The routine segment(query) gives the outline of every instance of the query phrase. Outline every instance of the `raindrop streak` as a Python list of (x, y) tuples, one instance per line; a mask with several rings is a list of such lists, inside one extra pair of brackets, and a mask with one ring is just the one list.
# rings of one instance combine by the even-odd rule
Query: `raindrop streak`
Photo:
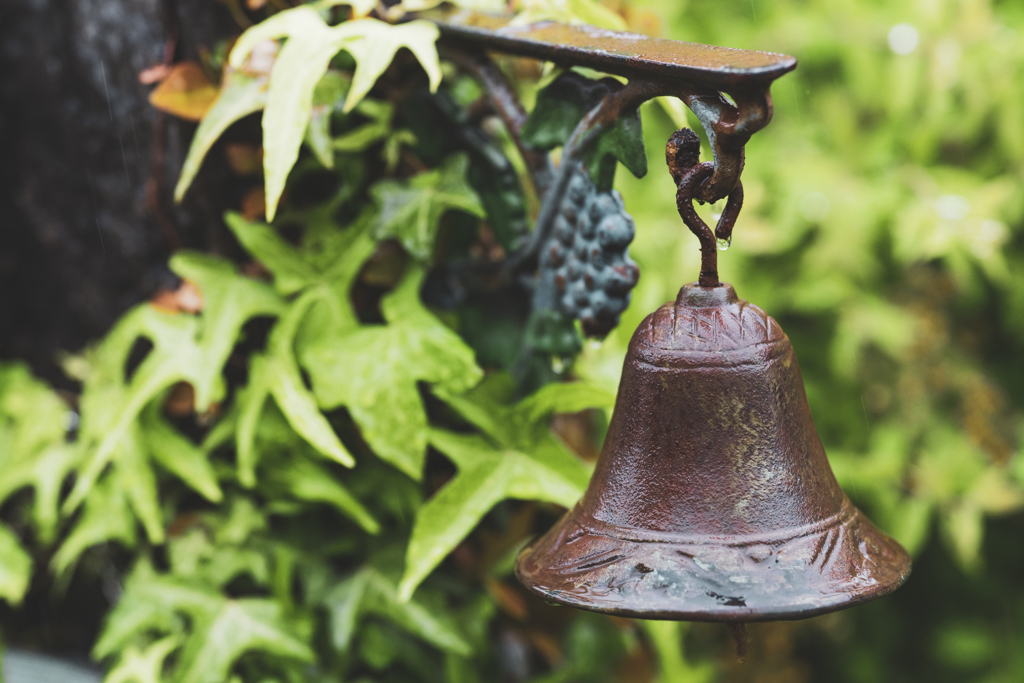
[(718, 251), (724, 251), (728, 250), (731, 245), (732, 238), (731, 235), (728, 239), (718, 238), (717, 241)]
[(124, 169), (127, 185), (130, 191), (132, 188), (132, 184), (130, 178), (127, 161), (125, 149), (122, 135), (118, 133), (119, 142), (121, 151)]
[(107, 80), (105, 74), (105, 67), (102, 61), (100, 62), (102, 81), (103, 79), (104, 91), (105, 95), (108, 106), (108, 110), (112, 123), (114, 120), (112, 110), (112, 106), (110, 98), (107, 84)]
[(93, 183), (91, 174), (87, 170), (86, 174), (87, 184), (93, 208), (95, 221), (99, 238), (103, 252), (106, 253), (104, 239), (103, 241), (102, 231), (98, 215), (97, 205)]

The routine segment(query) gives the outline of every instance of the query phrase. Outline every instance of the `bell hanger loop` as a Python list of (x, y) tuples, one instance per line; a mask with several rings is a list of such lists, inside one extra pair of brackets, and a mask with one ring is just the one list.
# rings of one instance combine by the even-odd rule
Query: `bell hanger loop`
[(743, 187), (739, 179), (729, 194), (725, 208), (713, 233), (705, 222), (698, 216), (693, 207), (693, 200), (699, 196), (701, 186), (714, 174), (715, 164), (711, 162), (699, 163), (700, 140), (692, 130), (684, 128), (675, 132), (669, 140), (666, 149), (666, 161), (677, 187), (676, 203), (678, 211), (683, 221), (701, 243), (702, 264), (698, 282), (699, 286), (712, 288), (721, 286), (717, 265), (719, 244), (730, 245), (732, 237), (732, 231), (743, 203)]

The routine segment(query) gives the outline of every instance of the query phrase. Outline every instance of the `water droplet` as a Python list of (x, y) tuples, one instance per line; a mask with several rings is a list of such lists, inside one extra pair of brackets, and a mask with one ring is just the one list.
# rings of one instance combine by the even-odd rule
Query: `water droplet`
[(723, 239), (721, 238), (717, 239), (717, 243), (719, 251), (724, 251), (728, 250), (731, 245), (732, 238), (727, 239)]

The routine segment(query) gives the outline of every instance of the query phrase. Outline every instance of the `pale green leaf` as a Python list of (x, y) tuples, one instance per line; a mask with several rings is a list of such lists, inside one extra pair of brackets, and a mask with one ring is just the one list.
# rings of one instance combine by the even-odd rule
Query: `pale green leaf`
[(32, 571), (32, 558), (21, 545), (16, 535), (6, 526), (0, 523), (0, 599), (6, 599), (10, 605), (15, 606), (19, 605), (28, 587)]
[(236, 41), (229, 56), (229, 65), (235, 69), (242, 69), (254, 48), (260, 43), (269, 40), (275, 40), (295, 35), (301, 35), (316, 31), (325, 25), (318, 12), (310, 6), (301, 6), (289, 10), (278, 12), (267, 19), (247, 29)]
[(131, 427), (118, 445), (117, 466), (115, 470), (110, 476), (117, 487), (124, 491), (131, 507), (142, 524), (151, 543), (160, 544), (165, 541), (164, 526), (158, 498), (156, 477), (150, 464), (143, 435), (137, 423)]
[(282, 412), (296, 431), (321, 453), (348, 467), (354, 466), (356, 462), (341, 443), (330, 424), (320, 411), (314, 396), (306, 387), (295, 359), (293, 344), (298, 327), (312, 304), (324, 298), (325, 294), (322, 290), (309, 290), (296, 300), (272, 332), (270, 342), (271, 354), (268, 359), (270, 379), (269, 384), (270, 390)]
[(28, 366), (15, 361), (15, 364), (0, 364), (0, 473), (0, 504), (18, 490), (29, 487), (33, 489), (31, 517), (39, 539), (43, 544), (49, 544), (56, 534), (61, 487), (78, 461), (81, 452), (65, 441), (69, 409), (53, 390), (32, 376)]
[(206, 155), (214, 143), (232, 123), (265, 107), (267, 95), (267, 78), (250, 76), (228, 67), (224, 70), (224, 76), (217, 98), (210, 109), (203, 118), (195, 133), (174, 192), (175, 201), (180, 203), (199, 170)]
[(196, 446), (162, 417), (159, 403), (155, 402), (140, 417), (146, 444), (153, 459), (208, 500), (218, 502), (224, 497), (206, 451)]
[(354, 575), (337, 585), (326, 597), (324, 602), (329, 614), (333, 644), (338, 649), (344, 651), (350, 647), (359, 619), (365, 615), (373, 615), (387, 620), (420, 639), (444, 651), (466, 656), (471, 653), (470, 647), (454, 626), (444, 617), (442, 612), (422, 602), (418, 597), (408, 601), (399, 600), (395, 583), (389, 576), (372, 566), (366, 566)]
[(389, 66), (396, 52), (403, 47), (408, 48), (415, 56), (427, 74), (432, 93), (441, 83), (441, 70), (435, 44), (439, 35), (439, 29), (431, 22), (417, 20), (397, 25), (390, 25), (375, 19), (361, 19), (358, 32), (344, 47), (353, 57), (357, 63), (351, 87), (345, 102), (344, 111), (351, 111), (370, 91), (378, 78)]
[(152, 630), (164, 634), (181, 631), (182, 625), (178, 615), (184, 615), (195, 620), (212, 617), (221, 607), (225, 600), (218, 592), (200, 585), (195, 582), (156, 573), (147, 560), (140, 560), (129, 574), (117, 603), (107, 617), (103, 630), (91, 653), (94, 659), (103, 659), (124, 649), (140, 635)]
[(264, 23), (268, 23), (285, 14), (296, 14), (292, 21), (298, 25), (288, 32), (289, 38), (278, 54), (271, 73), (266, 107), (263, 118), (264, 169), (266, 192), (266, 213), (268, 220), (273, 220), (289, 173), (298, 157), (299, 149), (312, 113), (314, 89), (326, 71), (330, 60), (339, 50), (347, 37), (337, 31), (355, 22), (348, 22), (332, 30), (326, 25), (315, 10), (305, 6), (281, 12)]
[(156, 641), (141, 650), (134, 646), (127, 648), (121, 655), (116, 666), (107, 673), (103, 683), (162, 683), (162, 674), (166, 657), (179, 646), (181, 640), (173, 635)]
[(308, 662), (315, 661), (315, 655), (308, 644), (307, 628), (287, 617), (281, 605), (273, 600), (248, 598), (233, 600), (224, 600), (215, 614), (198, 618), (194, 626), (194, 631), (181, 654), (177, 679), (179, 683), (221, 683), (226, 680), (235, 660), (247, 651), (256, 650), (268, 655)]
[(297, 329), (313, 304), (330, 295), (323, 289), (309, 289), (294, 302), (271, 332), (270, 353), (254, 355), (250, 363), (250, 383), (240, 396), (240, 410), (236, 441), (238, 456), (239, 480), (245, 486), (254, 486), (257, 454), (254, 444), (256, 431), (267, 397), (272, 396), (293, 429), (320, 452), (348, 467), (354, 466), (355, 461), (339, 439), (327, 419), (320, 411), (315, 397), (306, 387), (295, 359), (293, 345)]
[(347, 50), (356, 61), (356, 68), (345, 104), (345, 111), (351, 111), (370, 90), (389, 65), (398, 49), (406, 46), (420, 61), (428, 75), (433, 90), (442, 79), (435, 44), (439, 33), (437, 27), (428, 22), (419, 21), (393, 26), (372, 18), (360, 18), (330, 28), (312, 6), (303, 6), (279, 12), (260, 24), (249, 29), (240, 37), (230, 56), (231, 67), (240, 69), (255, 45), (267, 39), (289, 38), (278, 53), (271, 72), (263, 121), (264, 141), (264, 166), (268, 220), (273, 220), (288, 175), (295, 162), (312, 113), (314, 91), (333, 56), (341, 49)]
[(359, 426), (364, 437), (377, 454), (413, 478), (419, 478), (426, 450), (427, 420), (417, 384), (422, 381), (455, 392), (464, 390), (478, 381), (481, 373), (474, 360), (474, 353), (457, 335), (438, 321), (419, 301), (419, 291), (425, 272), (420, 268), (411, 268), (397, 288), (385, 298), (382, 307), (388, 325), (365, 325), (343, 334), (324, 333), (310, 340), (300, 351), (303, 365), (309, 373), (320, 404), (327, 408), (346, 406)]
[(456, 154), (447, 158), (440, 168), (421, 173), (408, 181), (386, 180), (379, 182), (370, 190), (381, 211), (375, 234), (378, 239), (393, 237), (399, 239), (407, 250), (418, 259), (425, 260), (430, 258), (442, 216), (449, 210), (459, 210), (482, 218), (485, 212), (478, 196), (465, 180), (469, 157), (463, 154)]
[[(14, 463), (32, 459), (39, 450), (63, 443), (66, 433), (65, 425), (68, 408), (58, 395), (43, 382), (35, 378), (27, 365), (21, 362), (0, 362), (0, 428), (6, 425), (10, 427), (0, 445), (0, 467), (6, 468)], [(0, 501), (7, 496), (0, 494)]]
[(506, 498), (529, 499), (556, 503), (570, 508), (583, 493), (589, 477), (586, 467), (559, 444), (549, 435), (528, 453), (495, 446), (482, 436), (457, 434), (435, 429), (430, 432), (430, 443), (451, 459), (458, 467), (458, 474), (419, 509), (407, 551), (406, 569), (400, 585), (400, 599), (407, 600), (422, 580), (461, 542), (496, 503)]
[[(0, 478), (0, 501), (4, 500), (13, 492), (26, 487), (32, 487), (34, 494), (32, 504), (32, 518), (42, 543), (47, 544), (54, 540), (59, 522), (59, 501), (64, 482), (79, 460), (82, 452), (62, 440), (40, 452), (12, 453), (13, 457), (0, 461), (3, 474)], [(40, 420), (46, 419), (41, 415)]]
[(303, 258), (294, 247), (282, 238), (273, 227), (261, 222), (248, 221), (236, 212), (229, 212), (224, 215), (225, 222), (245, 249), (274, 275), (274, 287), (282, 294), (293, 294), (316, 279), (316, 272), (308, 261)]
[(690, 664), (684, 656), (683, 641), (690, 624), (680, 622), (647, 620), (641, 623), (654, 648), (661, 674), (657, 680), (661, 683), (709, 683), (716, 678), (717, 668), (712, 662), (704, 661)]
[(513, 26), (550, 21), (572, 24), (586, 24), (602, 28), (620, 31), (626, 30), (627, 26), (624, 18), (602, 5), (596, 0), (520, 0), (523, 9), (512, 21)]
[(275, 461), (269, 470), (267, 480), (271, 481), (293, 497), (308, 502), (317, 502), (329, 504), (354, 521), (369, 534), (379, 534), (380, 526), (367, 509), (326, 469), (298, 453), (293, 453)]
[(135, 522), (120, 482), (115, 481), (112, 477), (108, 477), (95, 486), (91, 487), (80, 517), (52, 559), (51, 565), (55, 575), (67, 577), (66, 573), (86, 549), (99, 543), (117, 541), (130, 548), (134, 546), (136, 541)]
[[(114, 456), (119, 443), (125, 437), (144, 406), (176, 382), (194, 380), (195, 370), (204, 366), (197, 340), (199, 320), (192, 315), (164, 313), (148, 305), (140, 305), (125, 315), (96, 350), (94, 363), (82, 397), (82, 444), (87, 450), (87, 456), (74, 487), (64, 505), (65, 512), (69, 513), (79, 506), (102, 471)], [(123, 385), (123, 368), (132, 345), (140, 336), (150, 339), (155, 345), (136, 370), (129, 384)]]
[(549, 432), (549, 420), (554, 413), (572, 413), (589, 408), (609, 410), (614, 406), (615, 394), (603, 386), (588, 382), (554, 383), (548, 384), (518, 403), (511, 403), (514, 388), (508, 375), (494, 373), (471, 391), (461, 395), (439, 391), (440, 396), (463, 416), (486, 434), (501, 443), (529, 450)]
[(334, 169), (334, 151), (330, 131), (331, 113), (329, 108), (324, 106), (314, 106), (311, 111), (310, 119), (303, 140), (323, 167), (330, 169)]
[(278, 316), (285, 308), (285, 301), (266, 283), (241, 275), (232, 263), (223, 259), (194, 252), (179, 252), (170, 259), (170, 267), (176, 274), (197, 284), (203, 296), (203, 308), (198, 342), (199, 366), (191, 369), (197, 412), (206, 412), (211, 401), (220, 400), (223, 396), (222, 368), (238, 339), (239, 333), (245, 322), (256, 316)]
[(965, 504), (960, 504), (954, 506), (941, 517), (943, 531), (948, 545), (955, 559), (964, 571), (971, 573), (977, 572), (981, 566), (981, 548), (984, 532), (984, 517), (982, 511), (973, 505)]

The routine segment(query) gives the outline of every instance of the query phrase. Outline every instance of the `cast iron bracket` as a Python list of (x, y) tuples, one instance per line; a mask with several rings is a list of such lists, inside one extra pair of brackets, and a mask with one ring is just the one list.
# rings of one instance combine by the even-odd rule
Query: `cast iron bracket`
[[(627, 78), (628, 86), (612, 92), (585, 117), (563, 150), (562, 158), (578, 158), (586, 146), (624, 113), (657, 96), (675, 96), (692, 110), (706, 131), (714, 157), (714, 171), (692, 195), (701, 201), (715, 202), (729, 195), (736, 186), (744, 165), (744, 146), (753, 134), (768, 124), (772, 115), (771, 82), (797, 67), (795, 58), (782, 54), (743, 50), (662, 39), (586, 26), (548, 22), (517, 26), (512, 17), (461, 10), (426, 12), (421, 16), (436, 23), (441, 30), (444, 55), (475, 72), (488, 88), (494, 108), (516, 139), (526, 115), (501, 74), (486, 55), (489, 50), (546, 61), (565, 67), (580, 66)], [(543, 195), (550, 183), (550, 169), (537, 155), (525, 150), (538, 192)]]

